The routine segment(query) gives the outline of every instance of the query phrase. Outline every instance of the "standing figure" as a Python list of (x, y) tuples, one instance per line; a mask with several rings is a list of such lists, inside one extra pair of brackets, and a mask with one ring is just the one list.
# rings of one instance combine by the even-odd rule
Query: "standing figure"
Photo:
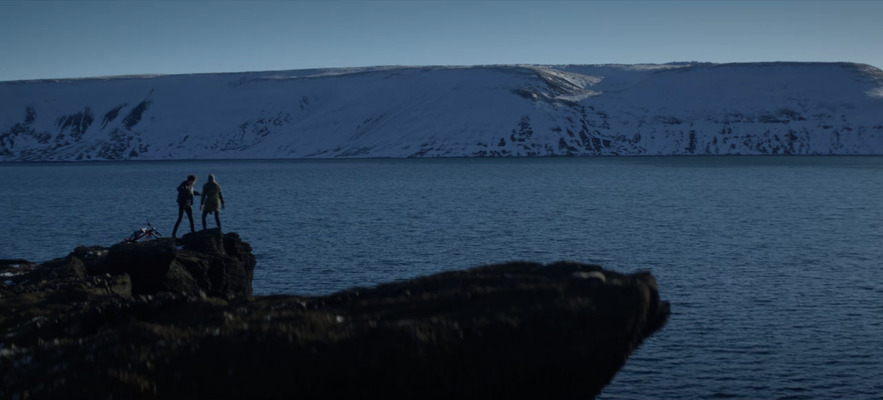
[(201, 199), (202, 221), (203, 230), (206, 230), (206, 217), (208, 213), (214, 213), (218, 229), (221, 230), (221, 223), (219, 217), (219, 212), (225, 205), (224, 199), (219, 184), (216, 182), (213, 174), (208, 174), (208, 182), (204, 185)]
[(192, 210), (193, 198), (194, 194), (199, 195), (201, 193), (193, 191), (193, 186), (198, 178), (194, 175), (188, 175), (187, 179), (179, 185), (177, 189), (178, 217), (172, 232), (172, 238), (176, 237), (176, 233), (184, 213), (186, 212), (190, 223), (191, 232), (195, 232), (194, 219), (193, 221)]

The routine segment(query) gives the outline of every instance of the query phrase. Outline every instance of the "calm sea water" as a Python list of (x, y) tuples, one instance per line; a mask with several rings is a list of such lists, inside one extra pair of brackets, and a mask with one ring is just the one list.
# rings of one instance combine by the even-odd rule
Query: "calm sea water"
[(38, 261), (63, 256), (79, 245), (111, 245), (141, 226), (147, 217), (167, 236), (176, 218), (175, 187), (188, 174), (198, 174), (200, 188), (209, 172), (217, 176), (228, 204), (221, 217), (226, 231), (237, 231), (253, 245), (258, 261), (254, 285), (256, 293), (315, 294), (507, 260), (554, 261), (564, 259), (593, 263), (624, 272), (649, 269), (657, 276), (663, 297), (671, 301), (673, 314), (668, 326), (642, 346), (603, 394), (607, 399), (688, 399), (711, 398), (780, 399), (883, 398), (883, 157), (693, 157), (689, 158), (595, 158), (144, 162), (72, 164), (0, 164), (0, 258), (25, 258)]

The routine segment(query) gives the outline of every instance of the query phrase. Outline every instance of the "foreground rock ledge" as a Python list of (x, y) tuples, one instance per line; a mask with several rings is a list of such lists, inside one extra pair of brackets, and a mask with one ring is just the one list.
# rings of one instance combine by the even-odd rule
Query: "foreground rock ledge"
[(606, 385), (640, 343), (667, 322), (670, 304), (659, 300), (656, 282), (649, 273), (623, 275), (590, 265), (562, 262), (547, 265), (517, 262), (444, 273), (371, 288), (357, 288), (321, 297), (278, 296), (250, 297), (253, 260), (250, 247), (235, 235), (206, 230), (176, 243), (173, 239), (105, 248), (80, 248), (67, 257), (35, 266), (21, 263), (32, 270), (14, 277), (11, 285), (0, 284), (0, 327), (4, 336), (0, 356), (0, 398), (302, 398), (325, 397), (372, 398), (593, 398)]

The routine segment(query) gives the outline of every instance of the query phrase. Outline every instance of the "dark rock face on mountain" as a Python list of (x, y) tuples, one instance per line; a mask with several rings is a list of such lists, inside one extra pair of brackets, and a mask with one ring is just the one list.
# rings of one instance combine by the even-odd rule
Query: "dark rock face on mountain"
[(254, 261), (249, 245), (235, 235), (206, 230), (180, 240), (166, 239), (105, 249), (80, 247), (69, 256), (38, 265), (0, 285), (0, 327), (4, 336), (0, 348), (0, 398), (229, 398), (262, 397), (439, 398), (462, 397), (522, 398), (593, 398), (606, 385), (642, 341), (666, 324), (670, 304), (660, 300), (655, 280), (649, 273), (623, 275), (592, 265), (561, 262), (547, 265), (517, 262), (444, 273), (371, 288), (356, 288), (322, 297), (277, 296), (249, 297)]

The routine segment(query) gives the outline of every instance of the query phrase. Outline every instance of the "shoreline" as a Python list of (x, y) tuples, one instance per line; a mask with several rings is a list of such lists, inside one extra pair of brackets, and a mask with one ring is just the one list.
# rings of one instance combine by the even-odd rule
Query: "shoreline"
[(660, 158), (664, 159), (679, 158), (683, 159), (742, 158), (833, 158), (841, 157), (847, 158), (866, 158), (883, 157), (883, 154), (731, 154), (709, 155), (702, 154), (690, 155), (559, 155), (537, 156), (503, 156), (499, 157), (477, 156), (423, 157), (350, 157), (328, 158), (227, 158), (205, 159), (154, 159), (132, 160), (78, 160), (40, 161), (0, 161), (0, 166), (8, 165), (39, 164), (93, 164), (134, 163), (219, 162), (269, 162), (311, 162), (397, 160), (482, 160), (567, 159), (648, 159)]

